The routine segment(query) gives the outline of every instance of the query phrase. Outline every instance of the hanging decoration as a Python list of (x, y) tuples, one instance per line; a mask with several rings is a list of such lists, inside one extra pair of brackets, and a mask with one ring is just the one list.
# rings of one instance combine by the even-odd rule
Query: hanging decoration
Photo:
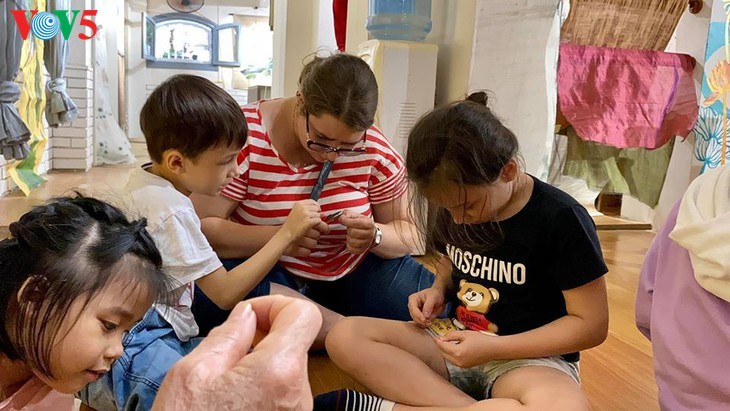
[[(21, 96), (18, 105), (18, 110), (23, 121), (30, 131), (31, 137), (29, 142), (30, 152), (26, 158), (21, 161), (8, 163), (7, 172), (26, 196), (45, 181), (40, 175), (39, 169), (48, 139), (43, 119), (46, 106), (46, 96), (45, 91), (46, 81), (43, 74), (44, 41), (34, 36), (30, 36), (23, 44), (20, 64), (23, 81), (21, 88)], [(32, 0), (28, 2), (31, 9), (46, 10), (46, 0)]]
[(730, 129), (728, 107), (730, 100), (730, 0), (714, 1), (712, 11), (706, 51), (705, 71), (702, 88), (701, 104), (698, 121), (694, 130), (696, 136), (694, 153), (697, 160), (703, 163), (701, 173), (709, 168), (713, 169), (725, 164), (730, 158), (730, 153), (728, 149)]

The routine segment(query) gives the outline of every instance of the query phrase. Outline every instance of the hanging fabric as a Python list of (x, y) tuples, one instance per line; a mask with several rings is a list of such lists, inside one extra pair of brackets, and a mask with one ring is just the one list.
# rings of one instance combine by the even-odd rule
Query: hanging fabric
[(590, 189), (619, 194), (629, 194), (648, 206), (652, 208), (658, 204), (672, 153), (675, 140), (671, 139), (667, 144), (657, 150), (650, 150), (639, 148), (621, 149), (585, 140), (577, 135), (573, 128), (569, 127), (567, 131), (568, 139), (563, 174), (584, 180)]
[(19, 100), (21, 89), (15, 81), (19, 71), (21, 57), (22, 39), (12, 13), (13, 10), (28, 10), (26, 0), (2, 0), (0, 4), (0, 20), (3, 24), (0, 28), (0, 150), (6, 160), (23, 159), (28, 156), (30, 149), (27, 142), (30, 138), (30, 131), (21, 118), (15, 104)]
[[(561, 48), (567, 44), (639, 50), (663, 51), (669, 43), (680, 19), (687, 7), (687, 0), (570, 0), (570, 13), (561, 31)], [(648, 188), (655, 187), (660, 190), (667, 168), (657, 164), (652, 158), (659, 157), (668, 163), (673, 148), (674, 138), (669, 138), (669, 143), (658, 149), (650, 150), (645, 148), (621, 149), (587, 141), (585, 139), (604, 138), (602, 134), (590, 134), (580, 133), (580, 138), (576, 133), (569, 140), (564, 175), (574, 175), (584, 179), (594, 189), (627, 193), (637, 197), (646, 204), (656, 204), (660, 191), (648, 194), (644, 192), (628, 189), (632, 186)], [(625, 168), (629, 159), (619, 160), (630, 154), (635, 157), (633, 161), (646, 161), (656, 167), (648, 172), (635, 173), (633, 167)], [(660, 180), (653, 171), (663, 173)], [(615, 176), (615, 181), (609, 180), (608, 175)], [(607, 151), (600, 155), (593, 151)], [(559, 100), (563, 100), (563, 95), (559, 93)]]
[[(44, 64), (49, 74), (50, 78), (46, 85), (46, 99), (47, 103), (45, 113), (47, 122), (50, 127), (55, 127), (72, 122), (78, 115), (78, 109), (66, 91), (67, 85), (66, 81), (63, 77), (68, 57), (68, 41), (61, 35), (57, 35), (45, 42), (44, 51)], [(47, 8), (49, 12), (56, 10), (69, 10), (70, 0), (48, 0)]]
[(698, 108), (693, 76), (695, 62), (692, 56), (656, 51), (620, 49), (569, 44), (562, 44), (560, 50), (560, 56), (558, 72), (558, 91), (561, 112), (583, 139), (619, 148), (642, 148), (655, 149), (663, 146), (676, 136), (686, 137), (693, 129), (697, 116)]
[[(47, 153), (47, 146), (48, 138), (43, 118), (46, 103), (44, 90), (45, 82), (43, 74), (43, 59), (44, 41), (34, 36), (29, 36), (22, 46), (20, 67), (22, 72), (21, 96), (18, 105), (18, 111), (23, 122), (30, 131), (29, 151), (26, 157), (20, 161), (8, 163), (7, 172), (26, 196), (45, 181), (40, 174), (46, 170), (40, 168)], [(30, 0), (28, 7), (32, 10), (46, 10), (46, 0)], [(6, 4), (8, 0), (3, 0)]]
[(687, 0), (570, 0), (570, 14), (561, 30), (561, 41), (565, 43), (620, 48), (647, 50), (665, 50), (673, 34), (682, 15), (687, 8), (688, 4)]

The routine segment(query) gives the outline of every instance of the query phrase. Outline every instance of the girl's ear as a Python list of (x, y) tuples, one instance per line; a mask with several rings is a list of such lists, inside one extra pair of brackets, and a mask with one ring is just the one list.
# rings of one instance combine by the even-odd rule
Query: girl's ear
[(23, 303), (27, 303), (34, 304), (42, 302), (48, 291), (49, 283), (47, 279), (43, 276), (37, 275), (32, 275), (26, 279), (19, 289), (16, 297), (19, 305), (23, 305)]
[(502, 180), (506, 182), (510, 182), (514, 180), (517, 176), (519, 171), (519, 166), (514, 158), (513, 158), (502, 168), (501, 175)]

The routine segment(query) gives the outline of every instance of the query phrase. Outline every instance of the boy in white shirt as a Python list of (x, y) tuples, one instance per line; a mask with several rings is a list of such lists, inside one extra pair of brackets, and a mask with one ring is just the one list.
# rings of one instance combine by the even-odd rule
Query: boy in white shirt
[(200, 341), (197, 325), (191, 309), (196, 284), (221, 309), (230, 309), (247, 295), (271, 269), (291, 243), (297, 240), (312, 228), (327, 231), (327, 226), (321, 219), (319, 206), (313, 199), (297, 202), (276, 235), (256, 254), (229, 272), (224, 268), (200, 229), (200, 222), (188, 197), (191, 193), (217, 195), (239, 172), (236, 158), (246, 139), (247, 131), (246, 119), (236, 101), (222, 89), (205, 78), (189, 75), (176, 75), (161, 83), (150, 95), (141, 111), (140, 122), (152, 162), (134, 170), (125, 189), (133, 209), (148, 220), (148, 229), (161, 253), (164, 269), (180, 286), (173, 293), (173, 305), (158, 304), (129, 332), (124, 341), (124, 353), (103, 379), (86, 388), (81, 395), (83, 401), (96, 410), (115, 409), (150, 409), (163, 378), (174, 363), (192, 350)]

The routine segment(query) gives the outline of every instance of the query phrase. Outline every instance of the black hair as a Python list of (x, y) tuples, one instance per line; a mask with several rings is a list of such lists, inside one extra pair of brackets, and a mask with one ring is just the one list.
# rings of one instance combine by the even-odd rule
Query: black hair
[(435, 109), (420, 118), (409, 134), (406, 163), (408, 175), (415, 187), (411, 209), (420, 232), (425, 236), (427, 252), (432, 252), (447, 243), (466, 244), (474, 249), (483, 250), (491, 248), (500, 241), (501, 231), (495, 222), (491, 232), (483, 227), (476, 229), (472, 226), (455, 224), (447, 210), (428, 205), (424, 191), (432, 192), (445, 184), (455, 184), (461, 187), (491, 184), (498, 179), (504, 167), (511, 160), (519, 156), (519, 145), (516, 137), (488, 107), (488, 97), (486, 92), (480, 91), (471, 94), (465, 99)]
[(119, 209), (97, 199), (78, 195), (74, 197), (61, 197), (34, 208), (10, 225), (11, 238), (0, 241), (0, 319), (0, 353), (12, 360), (20, 360), (49, 377), (53, 377), (50, 362), (51, 351), (64, 322), (68, 321), (68, 309), (80, 298), (84, 298), (84, 307), (97, 294), (114, 281), (126, 280), (131, 287), (142, 286), (153, 301), (167, 301), (170, 297), (171, 283), (162, 270), (162, 258), (145, 226), (146, 220), (129, 221)]
[(209, 80), (198, 76), (181, 74), (173, 76), (162, 83), (150, 94), (140, 113), (140, 125), (145, 138), (149, 155), (154, 162), (160, 163), (164, 152), (173, 149), (177, 150), (186, 157), (194, 160), (204, 152), (219, 146), (230, 146), (234, 144), (241, 149), (246, 141), (248, 130), (246, 120), (241, 108), (231, 95)]
[(343, 53), (338, 53), (327, 57), (315, 56), (313, 60), (306, 64), (299, 77), (299, 89), (303, 97), (304, 104), (302, 109), (315, 116), (329, 114), (341, 121), (353, 130), (365, 130), (373, 125), (378, 102), (378, 86), (374, 74), (366, 62), (359, 57)]

